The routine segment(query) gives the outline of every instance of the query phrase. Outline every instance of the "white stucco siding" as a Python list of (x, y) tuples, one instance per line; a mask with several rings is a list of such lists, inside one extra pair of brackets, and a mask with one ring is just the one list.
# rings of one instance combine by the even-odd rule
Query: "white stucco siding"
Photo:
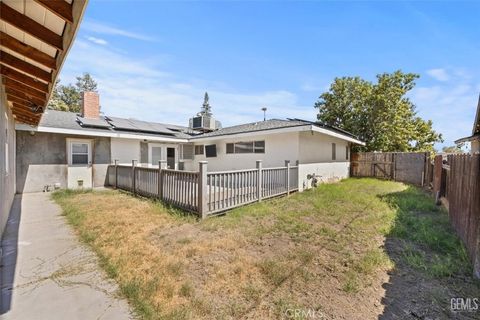
[[(350, 162), (346, 157), (346, 148), (350, 145), (347, 141), (315, 132), (299, 132), (299, 161), (303, 164), (309, 163), (330, 162)], [(332, 161), (332, 143), (335, 143), (336, 149), (336, 159)]]
[[(194, 161), (185, 164), (185, 170), (198, 170), (198, 161), (208, 161), (208, 171), (215, 171), (234, 170), (255, 168), (257, 160), (262, 160), (263, 167), (273, 167), (284, 166), (286, 160), (290, 160), (293, 165), (298, 160), (299, 140), (298, 132), (290, 132), (279, 134), (264, 134), (240, 138), (227, 138), (209, 141), (202, 141), (202, 143), (194, 143), (197, 145), (203, 145), (216, 144), (217, 148), (217, 157), (206, 158), (205, 155), (195, 155)], [(261, 140), (265, 141), (265, 153), (226, 154), (226, 144), (230, 143), (246, 141), (258, 141)]]
[(349, 177), (350, 166), (349, 162), (326, 162), (324, 163), (318, 163), (300, 164), (298, 177), (299, 181), (299, 191), (311, 188), (313, 179), (307, 177), (310, 175), (314, 175), (322, 182), (335, 182), (345, 178)]
[(111, 138), (111, 157), (112, 161), (118, 160), (120, 164), (127, 164), (131, 166), (132, 160), (140, 161), (140, 144), (141, 140), (115, 138)]

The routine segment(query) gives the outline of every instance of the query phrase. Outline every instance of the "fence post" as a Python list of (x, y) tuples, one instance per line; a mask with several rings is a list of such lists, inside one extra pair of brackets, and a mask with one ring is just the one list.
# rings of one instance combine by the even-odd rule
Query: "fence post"
[(159, 167), (158, 174), (158, 196), (160, 200), (163, 200), (163, 177), (162, 170), (166, 168), (166, 160), (159, 160), (158, 163)]
[(291, 193), (289, 192), (290, 188), (290, 160), (285, 160), (286, 172), (286, 184), (287, 184), (286, 188), (287, 192), (287, 196)]
[(436, 203), (438, 204), (440, 203), (440, 199), (441, 193), (440, 195), (441, 190), (442, 172), (442, 159), (443, 161), (442, 155), (436, 155), (434, 159), (433, 181), (433, 193), (435, 197)]
[(135, 179), (136, 171), (136, 166), (137, 160), (132, 160), (132, 174), (131, 172), (132, 182), (131, 180), (132, 192), (134, 196), (136, 192), (135, 191), (136, 187), (135, 184), (136, 177)]
[(199, 164), (199, 177), (198, 190), (198, 211), (201, 218), (202, 219), (206, 218), (207, 216), (207, 200), (206, 202), (207, 196), (207, 161), (200, 161)]
[(117, 189), (118, 185), (118, 160), (114, 160), (115, 168), (115, 180), (114, 189)]
[(262, 187), (263, 183), (262, 178), (262, 160), (258, 160), (256, 161), (257, 175), (257, 198), (258, 202), (260, 202), (262, 198)]

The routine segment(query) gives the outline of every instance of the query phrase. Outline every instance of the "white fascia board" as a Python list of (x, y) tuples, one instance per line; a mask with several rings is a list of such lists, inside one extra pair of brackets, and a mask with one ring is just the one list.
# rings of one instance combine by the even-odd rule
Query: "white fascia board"
[(357, 144), (364, 146), (366, 145), (365, 142), (363, 142), (359, 140), (349, 136), (339, 133), (331, 131), (327, 129), (322, 128), (317, 126), (312, 125), (312, 131), (324, 134), (330, 136), (334, 137), (351, 142)]
[(17, 124), (15, 129), (21, 131), (28, 131), (39, 132), (52, 133), (67, 134), (88, 136), (120, 138), (127, 139), (146, 140), (150, 141), (167, 142), (187, 143), (188, 139), (161, 137), (139, 135), (126, 133), (92, 131), (84, 130), (66, 129), (62, 128), (44, 127), (32, 127), (28, 125), (22, 124)]

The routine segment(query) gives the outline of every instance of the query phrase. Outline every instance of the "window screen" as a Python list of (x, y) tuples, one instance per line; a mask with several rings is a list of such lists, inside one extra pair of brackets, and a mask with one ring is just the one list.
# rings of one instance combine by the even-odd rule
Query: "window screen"
[(205, 154), (207, 158), (210, 157), (216, 157), (217, 155), (216, 145), (206, 145), (205, 148)]
[(234, 144), (232, 143), (227, 143), (226, 146), (226, 153), (229, 154), (233, 154), (234, 152)]
[(251, 142), (241, 142), (235, 143), (234, 152), (237, 153), (253, 153), (253, 141)]
[(254, 153), (265, 153), (265, 141), (255, 141), (254, 144)]
[(160, 160), (161, 160), (161, 147), (157, 147), (153, 146), (151, 148), (151, 164), (154, 165), (158, 165)]
[(88, 164), (88, 144), (86, 143), (72, 143), (72, 164)]
[(332, 160), (336, 160), (336, 144), (334, 143), (332, 143)]
[(204, 146), (202, 145), (196, 145), (195, 148), (195, 155), (203, 155), (204, 153)]
[(183, 144), (182, 147), (182, 159), (191, 160), (194, 158), (194, 148), (193, 144)]

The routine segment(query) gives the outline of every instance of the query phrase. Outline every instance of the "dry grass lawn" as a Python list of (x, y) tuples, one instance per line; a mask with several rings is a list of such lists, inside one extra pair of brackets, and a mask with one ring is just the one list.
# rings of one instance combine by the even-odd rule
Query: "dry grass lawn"
[[(323, 185), (315, 190), (271, 200), (230, 211), (227, 215), (202, 221), (157, 202), (135, 197), (119, 191), (77, 192), (62, 191), (54, 194), (54, 199), (61, 205), (68, 220), (78, 232), (82, 240), (89, 244), (99, 256), (103, 267), (119, 284), (123, 295), (127, 297), (140, 319), (275, 319), (288, 318), (367, 319), (416, 318), (428, 315), (437, 318), (450, 318), (450, 298), (476, 295), (480, 287), (470, 276), (471, 267), (463, 247), (450, 229), (446, 213), (435, 206), (431, 198), (419, 190), (399, 183), (367, 179), (349, 179), (337, 184)], [(454, 316), (469, 318), (468, 313)]]

